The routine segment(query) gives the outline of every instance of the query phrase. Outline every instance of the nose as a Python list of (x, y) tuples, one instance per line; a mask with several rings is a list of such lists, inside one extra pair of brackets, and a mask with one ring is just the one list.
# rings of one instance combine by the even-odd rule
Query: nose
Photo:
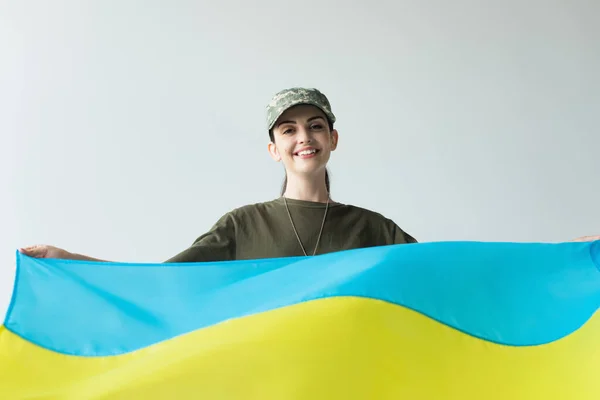
[(309, 143), (312, 141), (312, 137), (310, 133), (306, 128), (302, 127), (300, 128), (299, 128), (296, 135), (298, 143)]

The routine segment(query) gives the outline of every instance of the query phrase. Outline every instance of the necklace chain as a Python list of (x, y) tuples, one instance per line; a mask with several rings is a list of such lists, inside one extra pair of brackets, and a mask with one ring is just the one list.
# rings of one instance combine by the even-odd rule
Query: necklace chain
[[(299, 244), (305, 256), (309, 256), (308, 255), (304, 247), (297, 231), (290, 212), (285, 196), (283, 196), (284, 201), (285, 205), (292, 227), (297, 238)], [(326, 218), (329, 205), (329, 200), (330, 198), (328, 194), (328, 198), (323, 219), (317, 240), (314, 251), (313, 252), (313, 257), (316, 253), (321, 237), (323, 231), (324, 225)]]

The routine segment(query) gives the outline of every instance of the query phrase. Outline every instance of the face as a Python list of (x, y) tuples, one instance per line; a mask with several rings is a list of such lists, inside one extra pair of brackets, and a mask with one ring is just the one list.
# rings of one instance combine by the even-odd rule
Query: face
[(274, 160), (283, 163), (288, 174), (316, 174), (325, 168), (331, 153), (337, 148), (338, 134), (336, 130), (330, 131), (326, 116), (319, 108), (308, 105), (299, 105), (289, 109), (280, 116), (273, 129), (274, 143), (269, 143), (269, 152)]

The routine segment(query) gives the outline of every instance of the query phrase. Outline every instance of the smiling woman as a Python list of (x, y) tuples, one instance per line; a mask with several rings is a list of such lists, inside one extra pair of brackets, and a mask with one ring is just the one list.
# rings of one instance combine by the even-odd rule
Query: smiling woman
[[(271, 258), (315, 255), (353, 249), (396, 244), (415, 243), (415, 239), (390, 219), (374, 211), (331, 200), (327, 164), (338, 143), (338, 132), (333, 128), (336, 118), (327, 97), (317, 89), (299, 88), (290, 88), (277, 93), (268, 104), (266, 126), (269, 136), (268, 152), (275, 162), (281, 162), (285, 169), (285, 180), (280, 196), (271, 200), (255, 204), (245, 205), (230, 211), (217, 220), (211, 229), (197, 238), (190, 246), (166, 262), (194, 262)], [(35, 257), (57, 258), (102, 261), (98, 259), (73, 253), (50, 246), (44, 245), (21, 249), (23, 253)]]
[[(415, 239), (390, 219), (376, 212), (355, 206), (334, 201), (330, 198), (330, 184), (326, 165), (337, 147), (339, 136), (334, 126), (336, 119), (327, 97), (317, 89), (291, 88), (277, 93), (267, 106), (267, 128), (270, 140), (268, 150), (274, 161), (283, 163), (286, 175), (280, 197), (275, 199), (234, 209), (221, 217), (208, 232), (201, 235), (186, 249), (171, 258), (166, 262), (197, 262), (306, 256), (360, 248), (398, 244), (416, 243)], [(103, 261), (92, 257), (72, 253), (52, 246), (43, 245), (20, 249), (24, 254), (34, 257)], [(600, 236), (587, 236), (575, 240), (588, 241), (599, 240)]]
[(169, 260), (173, 262), (209, 260), (271, 258), (321, 254), (350, 249), (417, 242), (414, 238), (402, 230), (395, 222), (373, 211), (331, 200), (327, 164), (338, 143), (338, 132), (333, 128), (336, 118), (327, 97), (317, 89), (291, 88), (277, 93), (267, 107), (267, 128), (270, 140), (268, 150), (274, 161), (282, 163), (285, 169), (285, 179), (280, 197), (270, 201), (245, 206), (232, 211), (223, 216), (209, 232), (199, 237), (192, 246)]

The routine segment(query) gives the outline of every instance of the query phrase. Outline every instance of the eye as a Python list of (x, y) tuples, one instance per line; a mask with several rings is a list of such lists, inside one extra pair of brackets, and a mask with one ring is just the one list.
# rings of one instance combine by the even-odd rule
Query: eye
[(293, 132), (293, 129), (291, 128), (287, 128), (283, 130), (282, 134), (285, 134), (283, 135), (289, 134)]
[(311, 125), (311, 129), (315, 130), (319, 130), (323, 129), (323, 125), (319, 123), (316, 123)]

